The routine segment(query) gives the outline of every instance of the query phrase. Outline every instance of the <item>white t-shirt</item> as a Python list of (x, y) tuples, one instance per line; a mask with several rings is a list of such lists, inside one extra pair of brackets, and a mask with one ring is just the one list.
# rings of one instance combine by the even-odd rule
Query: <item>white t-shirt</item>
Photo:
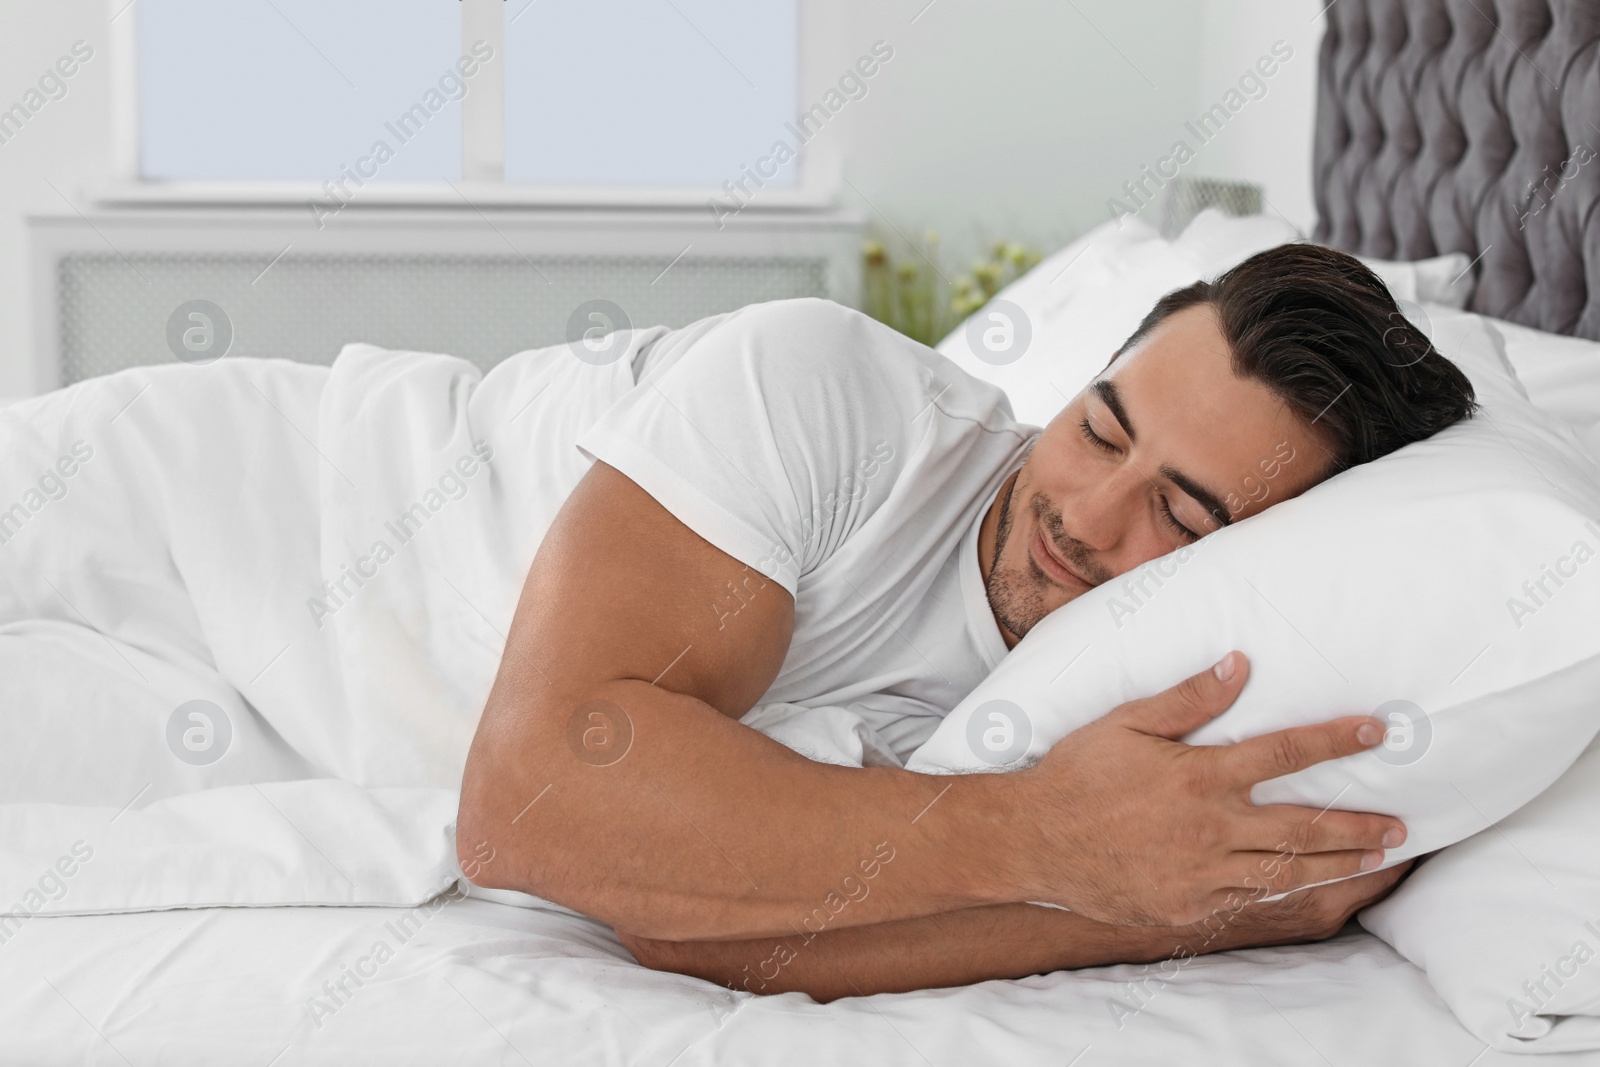
[[(760, 703), (845, 707), (862, 717), (902, 760), (931, 734), (941, 718), (999, 663), (1007, 650), (984, 593), (976, 550), (979, 526), (1002, 483), (1020, 464), (1039, 428), (1016, 422), (1003, 391), (964, 372), (945, 357), (863, 314), (827, 300), (804, 298), (756, 304), (666, 332), (642, 346), (633, 360), (637, 384), (575, 440), (582, 452), (623, 472), (705, 540), (786, 588), (795, 599), (794, 633), (782, 668)], [(729, 625), (742, 601), (730, 591), (724, 602)]]

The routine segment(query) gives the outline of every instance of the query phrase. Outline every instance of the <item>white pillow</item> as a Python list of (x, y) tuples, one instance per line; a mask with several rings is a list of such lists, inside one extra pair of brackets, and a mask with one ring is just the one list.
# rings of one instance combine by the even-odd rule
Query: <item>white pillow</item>
[(1473, 261), (1464, 253), (1455, 252), (1413, 261), (1394, 261), (1365, 257), (1357, 257), (1382, 279), (1396, 298), (1414, 302), (1439, 304), (1454, 309), (1464, 309), (1472, 294), (1476, 282), (1468, 269)]
[[(1108, 360), (1161, 296), (1204, 277), (1208, 279), (1257, 252), (1302, 238), (1289, 222), (1266, 215), (1235, 217), (1210, 207), (1199, 214), (1174, 241), (1166, 241), (1149, 225), (1132, 216), (1107, 222), (1085, 234), (1012, 283), (939, 342), (936, 349), (970, 373), (1007, 391), (1019, 421), (1044, 426)], [(1462, 253), (1413, 262), (1386, 261), (1359, 257), (1382, 278), (1408, 316), (1427, 330), (1427, 313), (1416, 306), (1420, 303), (1460, 310), (1471, 295), (1472, 278), (1462, 273), (1470, 262)], [(986, 352), (983, 332), (992, 323), (1011, 327), (995, 337), (1024, 338)], [(1593, 396), (1600, 398), (1599, 374)]]
[[(1106, 222), (1045, 260), (1005, 289), (940, 342), (936, 349), (971, 375), (1001, 387), (1011, 399), (1014, 415), (1023, 422), (1043, 427), (1111, 358), (1158, 299), (1170, 291), (1214, 275), (1254, 253), (1298, 238), (1298, 232), (1286, 222), (1263, 216), (1235, 218), (1209, 208), (1194, 219), (1176, 242), (1164, 241), (1154, 229), (1134, 217)], [(986, 351), (985, 342), (992, 338), (1011, 341)], [(986, 335), (992, 326), (1005, 328)]]
[(1490, 319), (1504, 337), (1507, 356), (1533, 401), (1541, 407), (1565, 419), (1579, 430), (1600, 425), (1600, 342), (1546, 332), (1499, 319)]
[[(1068, 733), (1125, 701), (1159, 692), (1238, 647), (1251, 656), (1252, 674), (1234, 708), (1188, 737), (1193, 743), (1223, 743), (1350, 713), (1376, 713), (1392, 722), (1391, 741), (1400, 744), (1403, 712), (1412, 731), (1410, 749), (1383, 748), (1327, 763), (1256, 786), (1254, 800), (1391, 813), (1408, 823), (1407, 843), (1387, 853), (1388, 865), (1462, 840), (1515, 810), (1553, 783), (1600, 728), (1593, 697), (1600, 687), (1600, 520), (1600, 468), (1571, 436), (1521, 397), (1479, 316), (1433, 316), (1434, 342), (1472, 377), (1485, 411), (1426, 440), (1349, 471), (1087, 593), (1043, 619), (953, 711), (906, 765), (927, 773), (994, 769), (998, 756), (1014, 756), (1011, 767), (1035, 759)], [(985, 735), (997, 709), (1012, 721), (1016, 743), (1004, 749), (1004, 729)], [(1558, 588), (1545, 576), (1553, 566), (1572, 572)], [(1550, 596), (1528, 595), (1524, 583), (1543, 579)]]
[[(1600, 1049), (1600, 836), (1595, 833), (1596, 800), (1600, 798), (1600, 741), (1595, 741), (1557, 783), (1511, 816), (1422, 863), (1389, 899), (1360, 913), (1361, 923), (1426, 972), (1432, 984), (1469, 1030), (1499, 1050), (1522, 1052), (1557, 1052)], [(1600, 713), (1600, 693), (1586, 696), (1591, 714)]]

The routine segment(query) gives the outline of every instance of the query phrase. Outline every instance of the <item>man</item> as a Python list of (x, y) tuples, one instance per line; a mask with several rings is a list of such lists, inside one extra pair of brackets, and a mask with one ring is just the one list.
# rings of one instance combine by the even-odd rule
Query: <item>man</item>
[(854, 711), (903, 759), (1038, 620), (1094, 586), (1470, 414), (1472, 386), (1401, 316), (1383, 284), (1352, 257), (1307, 243), (1266, 250), (1218, 278), (1163, 297), (1098, 379), (1041, 431), (1014, 422), (999, 392), (858, 314), (817, 300), (760, 305), (687, 328), (644, 359), (637, 385), (577, 441), (595, 460), (538, 548), (466, 769), (456, 843), (478, 884), (527, 891), (608, 921), (640, 961), (763, 993), (799, 989), (821, 999), (1326, 937), (1398, 880), (1396, 869), (1241, 907), (1236, 902), (1371, 871), (1405, 834), (1395, 818), (1248, 803), (1253, 784), (1378, 744), (1383, 725), (1362, 715), (1220, 747), (1187, 747), (1176, 740), (1230, 706), (1249, 673), (1239, 652), (1167, 692), (1120, 707), (1063, 740), (1032, 768), (1005, 774), (922, 776), (891, 765), (848, 768), (810, 761), (736, 721), (755, 705), (777, 702)]

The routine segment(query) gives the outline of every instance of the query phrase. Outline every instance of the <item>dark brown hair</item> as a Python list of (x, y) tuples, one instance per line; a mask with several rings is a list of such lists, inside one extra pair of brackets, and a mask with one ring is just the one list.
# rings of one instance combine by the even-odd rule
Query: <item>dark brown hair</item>
[(1209, 282), (1200, 281), (1162, 296), (1117, 353), (1128, 352), (1170, 314), (1201, 303), (1212, 306), (1232, 353), (1234, 374), (1261, 382), (1301, 417), (1333, 454), (1329, 474), (1385, 455), (1470, 416), (1477, 406), (1471, 381), (1401, 313), (1385, 284), (1353, 255), (1302, 241), (1259, 252)]

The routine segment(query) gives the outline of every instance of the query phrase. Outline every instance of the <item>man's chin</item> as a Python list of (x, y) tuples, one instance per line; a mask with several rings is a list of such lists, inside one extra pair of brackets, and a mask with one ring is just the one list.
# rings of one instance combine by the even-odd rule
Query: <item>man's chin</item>
[(1015, 575), (1007, 575), (989, 583), (986, 592), (991, 611), (1002, 626), (1020, 639), (1052, 611), (1080, 595), (1083, 590), (1068, 590), (1054, 584), (1040, 572), (1021, 578)]

